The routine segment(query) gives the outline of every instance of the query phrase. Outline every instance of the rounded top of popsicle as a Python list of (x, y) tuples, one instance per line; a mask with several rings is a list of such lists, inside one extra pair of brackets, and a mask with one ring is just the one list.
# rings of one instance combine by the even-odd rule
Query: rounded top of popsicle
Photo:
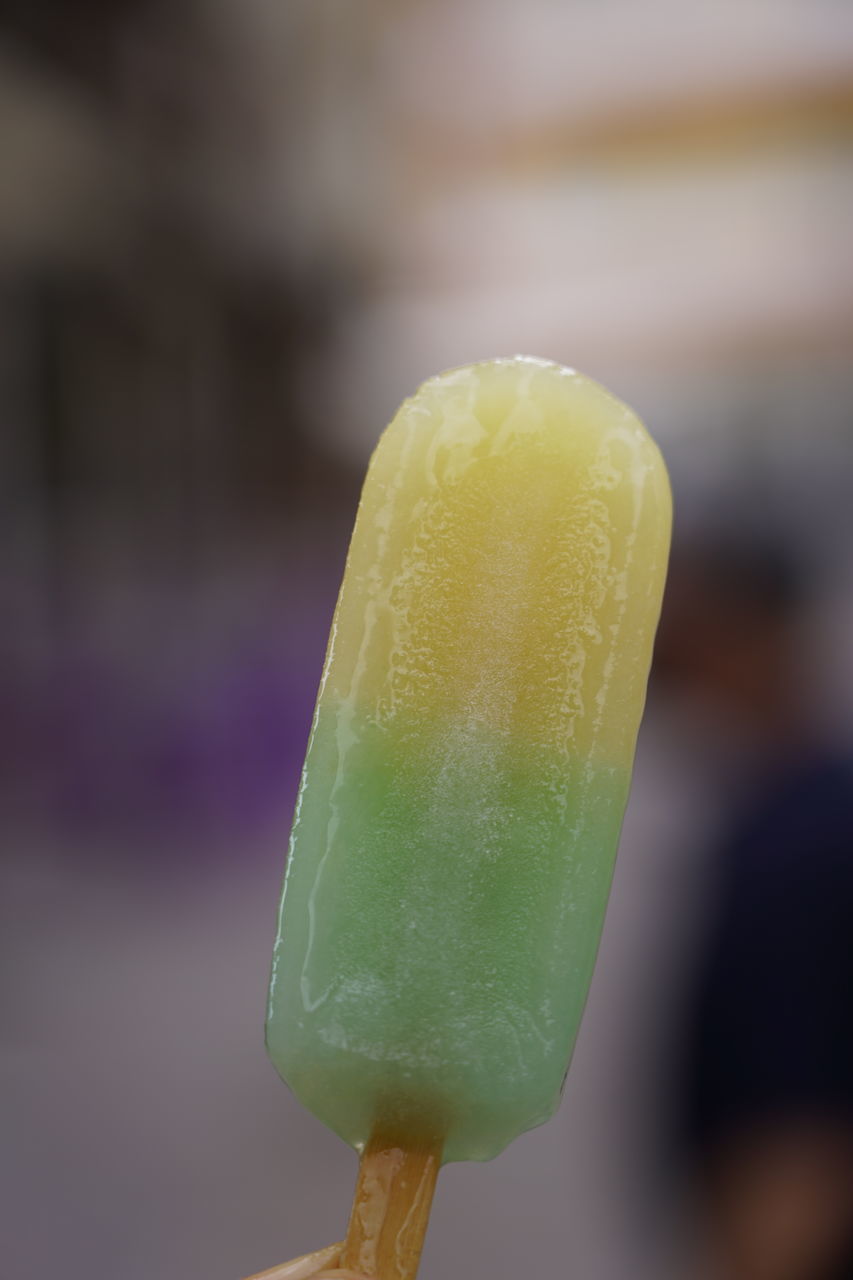
[(582, 376), (574, 368), (548, 358), (517, 353), (511, 356), (491, 357), (465, 365), (452, 367), (433, 376), (425, 381), (429, 382), (451, 378), (457, 374), (464, 374), (481, 369), (493, 367), (527, 365), (550, 370), (560, 376), (578, 377)]
[(395, 422), (409, 407), (434, 402), (437, 396), (443, 400), (449, 390), (458, 389), (460, 393), (467, 393), (471, 408), (484, 426), (489, 426), (479, 411), (482, 407), (480, 394), (486, 387), (492, 394), (499, 389), (503, 403), (513, 400), (535, 401), (543, 397), (548, 401), (547, 407), (553, 407), (547, 392), (582, 395), (586, 403), (583, 408), (598, 410), (591, 415), (592, 420), (635, 427), (647, 439), (651, 439), (644, 424), (630, 407), (600, 383), (574, 368), (546, 358), (524, 354), (484, 359), (442, 371), (424, 380), (413, 394), (404, 401), (396, 415)]
[(492, 357), (458, 366), (453, 366), (429, 377), (423, 381), (410, 399), (417, 399), (420, 394), (432, 388), (437, 388), (477, 381), (479, 377), (503, 370), (508, 370), (520, 373), (526, 369), (545, 371), (550, 375), (559, 378), (584, 378), (573, 368), (547, 358), (518, 353), (511, 356)]
[(504, 450), (513, 442), (524, 441), (527, 449), (535, 439), (561, 455), (571, 454), (574, 466), (584, 452), (592, 451), (608, 471), (614, 449), (620, 456), (618, 470), (631, 472), (637, 483), (650, 472), (655, 473), (658, 491), (665, 505), (671, 505), (667, 472), (658, 448), (639, 416), (623, 401), (592, 378), (550, 359), (523, 354), (486, 359), (443, 371), (425, 380), (401, 406), (379, 444), (390, 435), (427, 429), (441, 452), (449, 450), (459, 465), (470, 452)]

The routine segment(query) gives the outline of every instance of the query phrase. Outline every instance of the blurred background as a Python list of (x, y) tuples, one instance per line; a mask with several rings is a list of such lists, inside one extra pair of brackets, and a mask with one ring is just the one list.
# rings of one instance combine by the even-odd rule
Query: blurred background
[(603, 381), (639, 411), (668, 456), (676, 492), (676, 559), (600, 963), (560, 1117), (487, 1166), (450, 1166), (440, 1182), (422, 1277), (563, 1275), (595, 1280), (836, 1276), (852, 1216), (849, 944), (853, 931), (849, 748), (853, 695), (853, 253), (853, 8), (838, 0), (409, 0), (0, 0), (0, 759), (4, 1274), (11, 1279), (232, 1280), (342, 1235), (356, 1158), (296, 1104), (264, 1058), (262, 1025), (273, 924), (293, 797), (360, 481), (372, 445), (401, 398), (437, 369), (517, 351), (564, 361)]

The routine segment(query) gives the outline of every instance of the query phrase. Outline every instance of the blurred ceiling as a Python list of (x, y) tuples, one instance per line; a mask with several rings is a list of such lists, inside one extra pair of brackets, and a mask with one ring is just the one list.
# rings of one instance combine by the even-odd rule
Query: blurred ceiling
[[(333, 359), (336, 373), (321, 389), (330, 442), (360, 454), (404, 392), (435, 369), (491, 354), (525, 350), (575, 363), (662, 414), (696, 377), (713, 386), (735, 378), (777, 376), (780, 368), (846, 363), (853, 334), (853, 258), (848, 250), (853, 191), (853, 7), (834, 0), (559, 0), (414, 0), (403, 8), (383, 0), (211, 0), (60, 3), (54, 0), (4, 0), (0, 12), (6, 67), (0, 99), (0, 139), (10, 180), (0, 201), (0, 257), (59, 244), (91, 253), (107, 244), (103, 227), (166, 208), (230, 255), (270, 270), (346, 280)], [(90, 95), (111, 85), (114, 105), (106, 114)]]
[(350, 403), (369, 404), (363, 427), (386, 416), (396, 397), (433, 369), (499, 352), (532, 351), (574, 363), (644, 401), (650, 415), (670, 417), (668, 401), (683, 402), (685, 385), (700, 378), (706, 387), (816, 361), (847, 362), (853, 330), (853, 260), (849, 252), (853, 182), (853, 9), (838, 3), (744, 0), (686, 5), (665, 0), (604, 0), (597, 4), (468, 2), (419, 5), (381, 18), (373, 87), (391, 161), (374, 185), (386, 195), (376, 217), (380, 262), (367, 303), (344, 334)]

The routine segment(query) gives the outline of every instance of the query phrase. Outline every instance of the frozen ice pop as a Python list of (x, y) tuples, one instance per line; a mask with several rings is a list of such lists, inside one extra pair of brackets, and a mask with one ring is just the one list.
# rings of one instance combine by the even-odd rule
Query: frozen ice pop
[(266, 1040), (274, 1064), (304, 1105), (359, 1151), (377, 1130), (428, 1136), (447, 1160), (486, 1160), (555, 1111), (575, 1040), (599, 941), (642, 709), (668, 554), (671, 505), (666, 471), (658, 450), (635, 414), (596, 383), (556, 364), (520, 357), (478, 364), (432, 378), (404, 403), (378, 443), (367, 474), (332, 629), (293, 825), (270, 989)]

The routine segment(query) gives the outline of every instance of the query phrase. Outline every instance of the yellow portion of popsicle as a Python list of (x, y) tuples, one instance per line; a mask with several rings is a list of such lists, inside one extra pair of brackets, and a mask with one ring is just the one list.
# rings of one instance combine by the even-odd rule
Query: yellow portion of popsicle
[[(670, 501), (666, 473), (658, 450), (634, 414), (597, 384), (567, 369), (542, 361), (516, 359), (476, 365), (433, 378), (401, 406), (374, 454), (347, 566), (350, 590), (342, 594), (333, 630), (326, 697), (369, 708), (379, 725), (424, 718), (480, 728), (551, 748), (560, 754), (617, 764), (631, 757), (644, 695), (654, 627), (666, 567)], [(621, 653), (621, 637), (629, 630), (641, 640)]]

